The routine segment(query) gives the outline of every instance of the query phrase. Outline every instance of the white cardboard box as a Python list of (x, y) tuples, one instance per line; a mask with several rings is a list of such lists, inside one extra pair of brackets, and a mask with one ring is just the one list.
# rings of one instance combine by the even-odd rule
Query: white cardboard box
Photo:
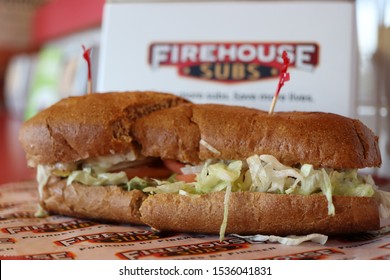
[(289, 70), (291, 78), (282, 89), (275, 111), (297, 110), (312, 111), (327, 111), (349, 116), (355, 116), (356, 100), (356, 79), (357, 57), (355, 17), (355, 1), (222, 1), (204, 2), (150, 1), (146, 2), (130, 1), (114, 2), (105, 4), (102, 32), (101, 51), (97, 87), (97, 91), (154, 90), (170, 92), (186, 97), (196, 103), (221, 103), (247, 106), (268, 110), (279, 80), (280, 56), (283, 50), (288, 51), (291, 61)]

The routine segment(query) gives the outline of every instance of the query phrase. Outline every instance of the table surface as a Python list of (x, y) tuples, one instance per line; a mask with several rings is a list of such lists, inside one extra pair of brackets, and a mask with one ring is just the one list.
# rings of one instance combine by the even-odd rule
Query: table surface
[(23, 121), (12, 116), (5, 111), (0, 109), (0, 184), (11, 182), (30, 180), (35, 178), (35, 169), (29, 168), (27, 167), (27, 163), (24, 152), (18, 139), (18, 131)]

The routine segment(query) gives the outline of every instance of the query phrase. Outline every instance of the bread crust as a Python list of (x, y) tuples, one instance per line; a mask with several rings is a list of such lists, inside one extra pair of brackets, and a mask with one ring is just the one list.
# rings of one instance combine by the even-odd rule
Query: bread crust
[(49, 212), (69, 216), (119, 223), (128, 223), (142, 225), (143, 223), (140, 219), (139, 209), (142, 203), (148, 196), (139, 190), (127, 191), (117, 186), (88, 186), (75, 182), (67, 186), (65, 179), (60, 180), (51, 178), (51, 181), (43, 189), (40, 203), (43, 209)]
[[(281, 112), (270, 115), (265, 112), (254, 109), (242, 107), (212, 104), (185, 104), (177, 107), (156, 112), (137, 120), (133, 128), (134, 139), (142, 146), (142, 155), (174, 159), (184, 162), (197, 163), (210, 158), (216, 158), (226, 160), (244, 159), (255, 154), (271, 154), (284, 164), (290, 166), (298, 166), (306, 163), (313, 164), (315, 168), (324, 167), (337, 169), (381, 166), (381, 158), (378, 143), (378, 139), (373, 132), (358, 120), (352, 119), (335, 114), (318, 112)], [(201, 139), (215, 149), (211, 149), (204, 145), (198, 145)]]
[[(332, 216), (328, 215), (327, 201), (324, 195), (316, 194), (307, 196), (245, 192), (234, 192), (230, 196), (226, 233), (247, 234), (292, 235), (303, 235), (313, 233), (319, 233), (331, 235), (353, 233), (379, 229), (379, 217), (377, 204), (374, 198), (337, 196), (333, 197), (336, 214)], [(142, 221), (152, 227), (162, 231), (189, 232), (215, 234), (219, 233), (224, 213), (224, 191), (195, 197), (173, 194), (158, 194), (150, 196), (142, 203), (140, 210)]]
[(67, 98), (62, 100), (38, 114), (24, 123), (19, 134), (19, 139), (26, 153), (27, 158), (32, 166), (39, 164), (51, 165), (49, 164), (74, 162), (89, 158), (133, 151), (137, 154), (138, 148), (131, 135), (130, 131), (135, 120), (152, 112), (177, 105), (188, 101), (174, 95), (154, 92), (140, 92), (117, 92), (87, 95)]

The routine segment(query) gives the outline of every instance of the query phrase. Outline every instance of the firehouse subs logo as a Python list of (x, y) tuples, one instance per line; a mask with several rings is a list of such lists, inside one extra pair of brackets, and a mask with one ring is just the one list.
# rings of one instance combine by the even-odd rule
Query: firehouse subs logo
[(268, 258), (264, 258), (264, 260), (313, 260), (328, 259), (330, 255), (339, 254), (344, 254), (343, 252), (332, 248), (328, 248), (330, 249), (324, 249), (309, 251), (292, 254), (288, 255), (276, 256)]
[(55, 244), (67, 247), (79, 243), (83, 242), (102, 243), (129, 243), (146, 241), (151, 240), (156, 240), (177, 235), (172, 233), (164, 233), (152, 231), (144, 230), (146, 231), (122, 232), (106, 232), (98, 233), (87, 235), (81, 235), (62, 240), (55, 241)]
[(1, 231), (5, 233), (14, 234), (16, 234), (22, 232), (44, 233), (61, 232), (77, 229), (89, 227), (99, 224), (94, 222), (88, 221), (77, 220), (73, 220), (71, 221), (59, 223), (49, 223), (38, 225), (15, 227), (2, 228)]
[(249, 244), (244, 240), (236, 238), (226, 239), (222, 241), (215, 241), (195, 244), (191, 244), (171, 247), (153, 249), (145, 250), (134, 250), (122, 252), (116, 254), (119, 258), (124, 259), (138, 259), (147, 257), (162, 258), (166, 258), (180, 256), (190, 256), (206, 254), (210, 254), (233, 251), (241, 249), (248, 248)]
[(318, 65), (319, 59), (319, 46), (315, 43), (259, 43), (253, 42), (233, 43), (195, 43), (187, 42), (183, 43), (177, 42), (158, 42), (150, 44), (149, 51), (149, 64), (155, 69), (164, 66), (177, 66), (179, 76), (186, 76), (206, 80), (230, 83), (234, 82), (255, 81), (266, 78), (278, 77), (283, 64), (282, 55), (283, 51), (287, 52), (290, 59), (290, 66), (300, 70), (311, 71)]

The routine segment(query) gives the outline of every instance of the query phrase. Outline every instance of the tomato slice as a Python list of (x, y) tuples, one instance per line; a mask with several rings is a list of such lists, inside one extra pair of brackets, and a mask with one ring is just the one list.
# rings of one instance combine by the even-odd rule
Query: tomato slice
[(133, 167), (122, 170), (128, 175), (126, 176), (130, 179), (137, 176), (141, 178), (147, 177), (152, 178), (161, 179), (165, 179), (171, 176), (173, 172), (170, 170), (166, 168), (162, 167), (158, 167), (140, 166), (136, 166), (138, 167)]
[(183, 181), (187, 183), (190, 183), (195, 182), (196, 176), (196, 174), (177, 174), (175, 177), (177, 181)]
[(174, 160), (163, 160), (163, 163), (166, 168), (170, 170), (174, 173), (178, 174), (182, 174), (181, 168), (182, 168), (186, 165), (182, 163)]
[(166, 179), (170, 177), (174, 172), (176, 175), (176, 180), (181, 181), (188, 182), (186, 183), (194, 182), (197, 174), (182, 174), (181, 169), (185, 164), (179, 162), (174, 160), (163, 160), (163, 166), (156, 167), (143, 165), (134, 167), (127, 168), (123, 170), (127, 175), (129, 179), (136, 177), (144, 178), (144, 177), (160, 179)]
[(170, 170), (176, 174), (175, 178), (179, 181), (183, 181), (188, 183), (195, 182), (196, 176), (196, 174), (183, 174), (181, 170), (181, 169), (186, 165), (182, 163), (174, 160), (164, 160), (163, 162), (165, 167)]

